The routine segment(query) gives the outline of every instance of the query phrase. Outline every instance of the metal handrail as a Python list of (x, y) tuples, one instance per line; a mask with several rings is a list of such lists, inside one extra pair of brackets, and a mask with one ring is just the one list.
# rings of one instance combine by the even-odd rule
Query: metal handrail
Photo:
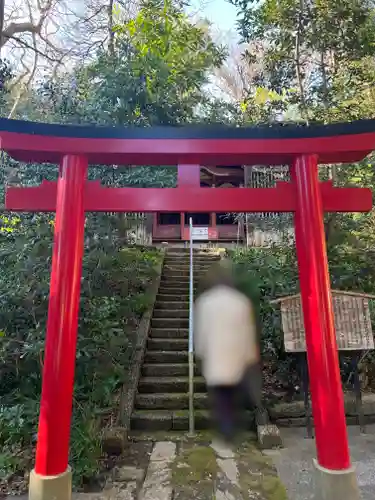
[(194, 330), (193, 325), (194, 319), (193, 315), (194, 295), (194, 287), (193, 264), (193, 227), (192, 218), (190, 218), (189, 223), (190, 256), (189, 273), (189, 339), (188, 352), (189, 374), (189, 435), (193, 436), (195, 432), (194, 402)]

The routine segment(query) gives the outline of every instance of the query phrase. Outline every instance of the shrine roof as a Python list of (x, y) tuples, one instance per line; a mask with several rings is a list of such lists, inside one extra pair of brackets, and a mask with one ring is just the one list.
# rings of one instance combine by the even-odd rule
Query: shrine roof
[(22, 161), (59, 162), (62, 156), (69, 153), (86, 155), (90, 163), (115, 164), (134, 164), (175, 165), (179, 163), (211, 164), (220, 165), (252, 164), (277, 165), (290, 162), (297, 154), (317, 154), (321, 163), (344, 162), (359, 161), (375, 149), (375, 119), (325, 125), (279, 124), (245, 127), (231, 127), (219, 124), (152, 127), (113, 127), (41, 123), (0, 118), (0, 147), (14, 158)]

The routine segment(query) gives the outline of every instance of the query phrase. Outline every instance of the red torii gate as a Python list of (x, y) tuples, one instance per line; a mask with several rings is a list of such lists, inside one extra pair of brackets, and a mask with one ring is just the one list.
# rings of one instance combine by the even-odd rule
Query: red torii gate
[[(18, 161), (60, 163), (58, 183), (44, 181), (39, 187), (9, 187), (6, 192), (6, 209), (16, 211), (56, 211), (55, 230), (42, 391), (35, 470), (31, 474), (29, 498), (65, 500), (71, 496), (71, 475), (68, 463), (69, 443), (82, 260), (85, 211), (136, 212), (200, 212), (204, 211), (237, 212), (294, 212), (297, 253), (310, 375), (313, 413), (316, 432), (317, 470), (329, 491), (331, 474), (343, 487), (341, 497), (355, 500), (359, 497), (349, 453), (330, 288), (323, 222), (323, 212), (348, 211), (366, 212), (372, 210), (372, 194), (368, 188), (336, 188), (329, 182), (318, 182), (318, 163), (347, 163), (361, 160), (375, 148), (375, 119), (344, 124), (304, 126), (285, 126), (240, 128), (220, 126), (133, 128), (111, 128), (84, 126), (67, 126), (0, 119), (0, 148)], [(197, 168), (201, 164), (291, 165), (291, 183), (279, 182), (275, 188), (205, 189), (190, 183), (172, 189), (114, 188), (102, 187), (99, 182), (87, 182), (88, 164), (172, 165), (185, 164)], [(337, 492), (329, 494), (327, 489), (325, 499), (337, 498)]]

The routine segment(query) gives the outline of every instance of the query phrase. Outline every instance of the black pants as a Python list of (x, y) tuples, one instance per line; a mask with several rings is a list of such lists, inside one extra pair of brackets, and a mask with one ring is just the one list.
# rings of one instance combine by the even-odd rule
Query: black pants
[(209, 389), (212, 407), (213, 419), (219, 432), (222, 434), (225, 439), (231, 440), (234, 436), (236, 427), (240, 424), (239, 418), (246, 405), (250, 403), (251, 407), (259, 412), (264, 412), (262, 401), (262, 372), (260, 363), (248, 368), (239, 384), (228, 386), (211, 386)]

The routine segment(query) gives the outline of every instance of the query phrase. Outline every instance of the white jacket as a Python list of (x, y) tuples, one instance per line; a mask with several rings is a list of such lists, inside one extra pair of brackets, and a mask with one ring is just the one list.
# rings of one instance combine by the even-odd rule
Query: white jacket
[(196, 300), (194, 312), (194, 341), (196, 354), (202, 361), (203, 374), (208, 385), (234, 385), (240, 382), (247, 367), (259, 361), (259, 350), (256, 333), (256, 326), (252, 304), (247, 297), (235, 289), (225, 286), (217, 286), (204, 293)]

